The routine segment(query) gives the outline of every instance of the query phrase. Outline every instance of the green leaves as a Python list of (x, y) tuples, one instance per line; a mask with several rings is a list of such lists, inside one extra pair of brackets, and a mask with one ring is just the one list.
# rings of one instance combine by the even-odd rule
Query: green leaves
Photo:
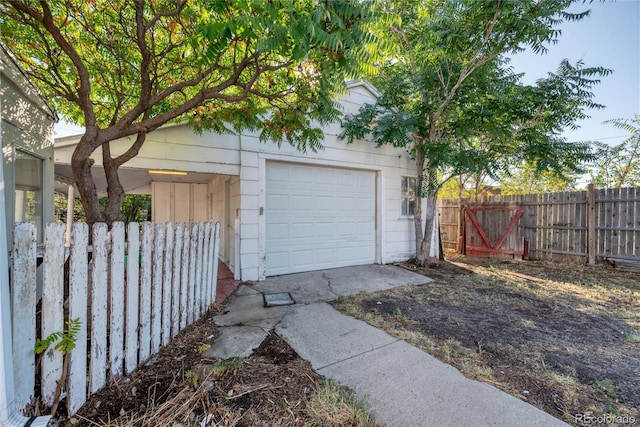
[(71, 352), (75, 348), (77, 340), (77, 335), (80, 331), (82, 324), (79, 318), (74, 318), (65, 322), (67, 329), (63, 331), (50, 334), (50, 335), (43, 340), (36, 340), (35, 351), (34, 349), (35, 354), (40, 354), (47, 350), (52, 345), (55, 343), (57, 344), (53, 347), (65, 355)]

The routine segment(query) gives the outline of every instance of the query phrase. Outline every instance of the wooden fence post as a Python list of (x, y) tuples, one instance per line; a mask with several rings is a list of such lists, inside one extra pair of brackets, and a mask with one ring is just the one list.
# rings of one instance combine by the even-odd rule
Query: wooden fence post
[(587, 234), (587, 243), (588, 265), (595, 265), (596, 257), (596, 211), (595, 188), (594, 184), (592, 183), (588, 185), (587, 192), (587, 225), (588, 229)]

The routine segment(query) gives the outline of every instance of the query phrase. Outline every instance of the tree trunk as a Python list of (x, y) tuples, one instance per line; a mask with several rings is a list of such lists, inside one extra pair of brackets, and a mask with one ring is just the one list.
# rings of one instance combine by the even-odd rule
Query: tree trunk
[(421, 254), (422, 262), (420, 265), (426, 265), (431, 255), (431, 250), (433, 237), (434, 223), (436, 212), (436, 195), (429, 194), (426, 198), (425, 221), (423, 239), (420, 250)]
[(428, 258), (428, 251), (425, 258), (423, 247), (424, 238), (423, 240), (422, 215), (422, 192), (424, 176), (424, 169), (425, 157), (423, 153), (418, 149), (416, 153), (416, 169), (417, 179), (416, 198), (414, 208), (414, 225), (416, 246), (415, 244), (416, 252), (415, 261), (417, 265), (424, 266)]
[(125, 192), (118, 176), (118, 165), (111, 156), (110, 149), (110, 143), (107, 142), (102, 145), (103, 159), (103, 168), (105, 173), (107, 184), (107, 204), (103, 212), (104, 219), (110, 227), (114, 221), (124, 221), (124, 216), (120, 210), (124, 198)]
[(88, 130), (82, 137), (75, 150), (72, 156), (71, 162), (72, 172), (80, 197), (85, 213), (87, 223), (91, 225), (104, 220), (100, 207), (96, 188), (91, 171), (91, 167), (94, 162), (89, 156), (93, 153), (87, 148), (90, 146), (89, 141), (94, 140), (97, 136), (97, 132)]
[[(414, 224), (416, 239), (416, 264), (422, 266), (427, 265), (431, 254), (431, 250), (437, 196), (436, 170), (431, 166), (431, 162), (426, 160), (423, 154), (418, 151), (416, 162), (418, 177), (418, 195), (414, 212)], [(424, 211), (424, 230), (422, 227), (422, 200), (424, 197), (426, 204)]]

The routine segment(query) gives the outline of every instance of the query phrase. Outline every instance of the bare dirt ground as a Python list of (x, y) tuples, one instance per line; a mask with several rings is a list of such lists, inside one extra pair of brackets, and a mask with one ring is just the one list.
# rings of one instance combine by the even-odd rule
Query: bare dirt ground
[(616, 420), (620, 426), (633, 421), (640, 424), (640, 275), (607, 268), (545, 262), (505, 260), (484, 258), (468, 258), (451, 253), (444, 262), (430, 268), (418, 268), (413, 264), (403, 262), (400, 266), (435, 279), (433, 283), (418, 287), (408, 287), (342, 299), (335, 304), (338, 309), (402, 338), (461, 370), (465, 375), (494, 385), (573, 425), (584, 425), (587, 419), (607, 425)]
[(350, 391), (325, 379), (313, 371), (309, 363), (298, 356), (287, 343), (274, 333), (269, 334), (261, 346), (245, 359), (213, 360), (202, 356), (219, 333), (211, 318), (224, 308), (217, 305), (204, 317), (184, 330), (144, 366), (127, 377), (118, 379), (112, 385), (93, 395), (77, 414), (67, 418), (63, 407), (59, 410), (56, 424), (67, 426), (317, 426), (376, 426), (362, 405)]

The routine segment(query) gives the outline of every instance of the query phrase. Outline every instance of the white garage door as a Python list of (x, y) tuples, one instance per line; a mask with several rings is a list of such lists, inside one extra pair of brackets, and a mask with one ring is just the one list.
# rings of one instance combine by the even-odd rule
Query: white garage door
[(375, 250), (375, 173), (355, 170), (272, 162), (267, 162), (266, 201), (266, 275), (275, 275), (354, 265), (370, 264), (374, 262)]

